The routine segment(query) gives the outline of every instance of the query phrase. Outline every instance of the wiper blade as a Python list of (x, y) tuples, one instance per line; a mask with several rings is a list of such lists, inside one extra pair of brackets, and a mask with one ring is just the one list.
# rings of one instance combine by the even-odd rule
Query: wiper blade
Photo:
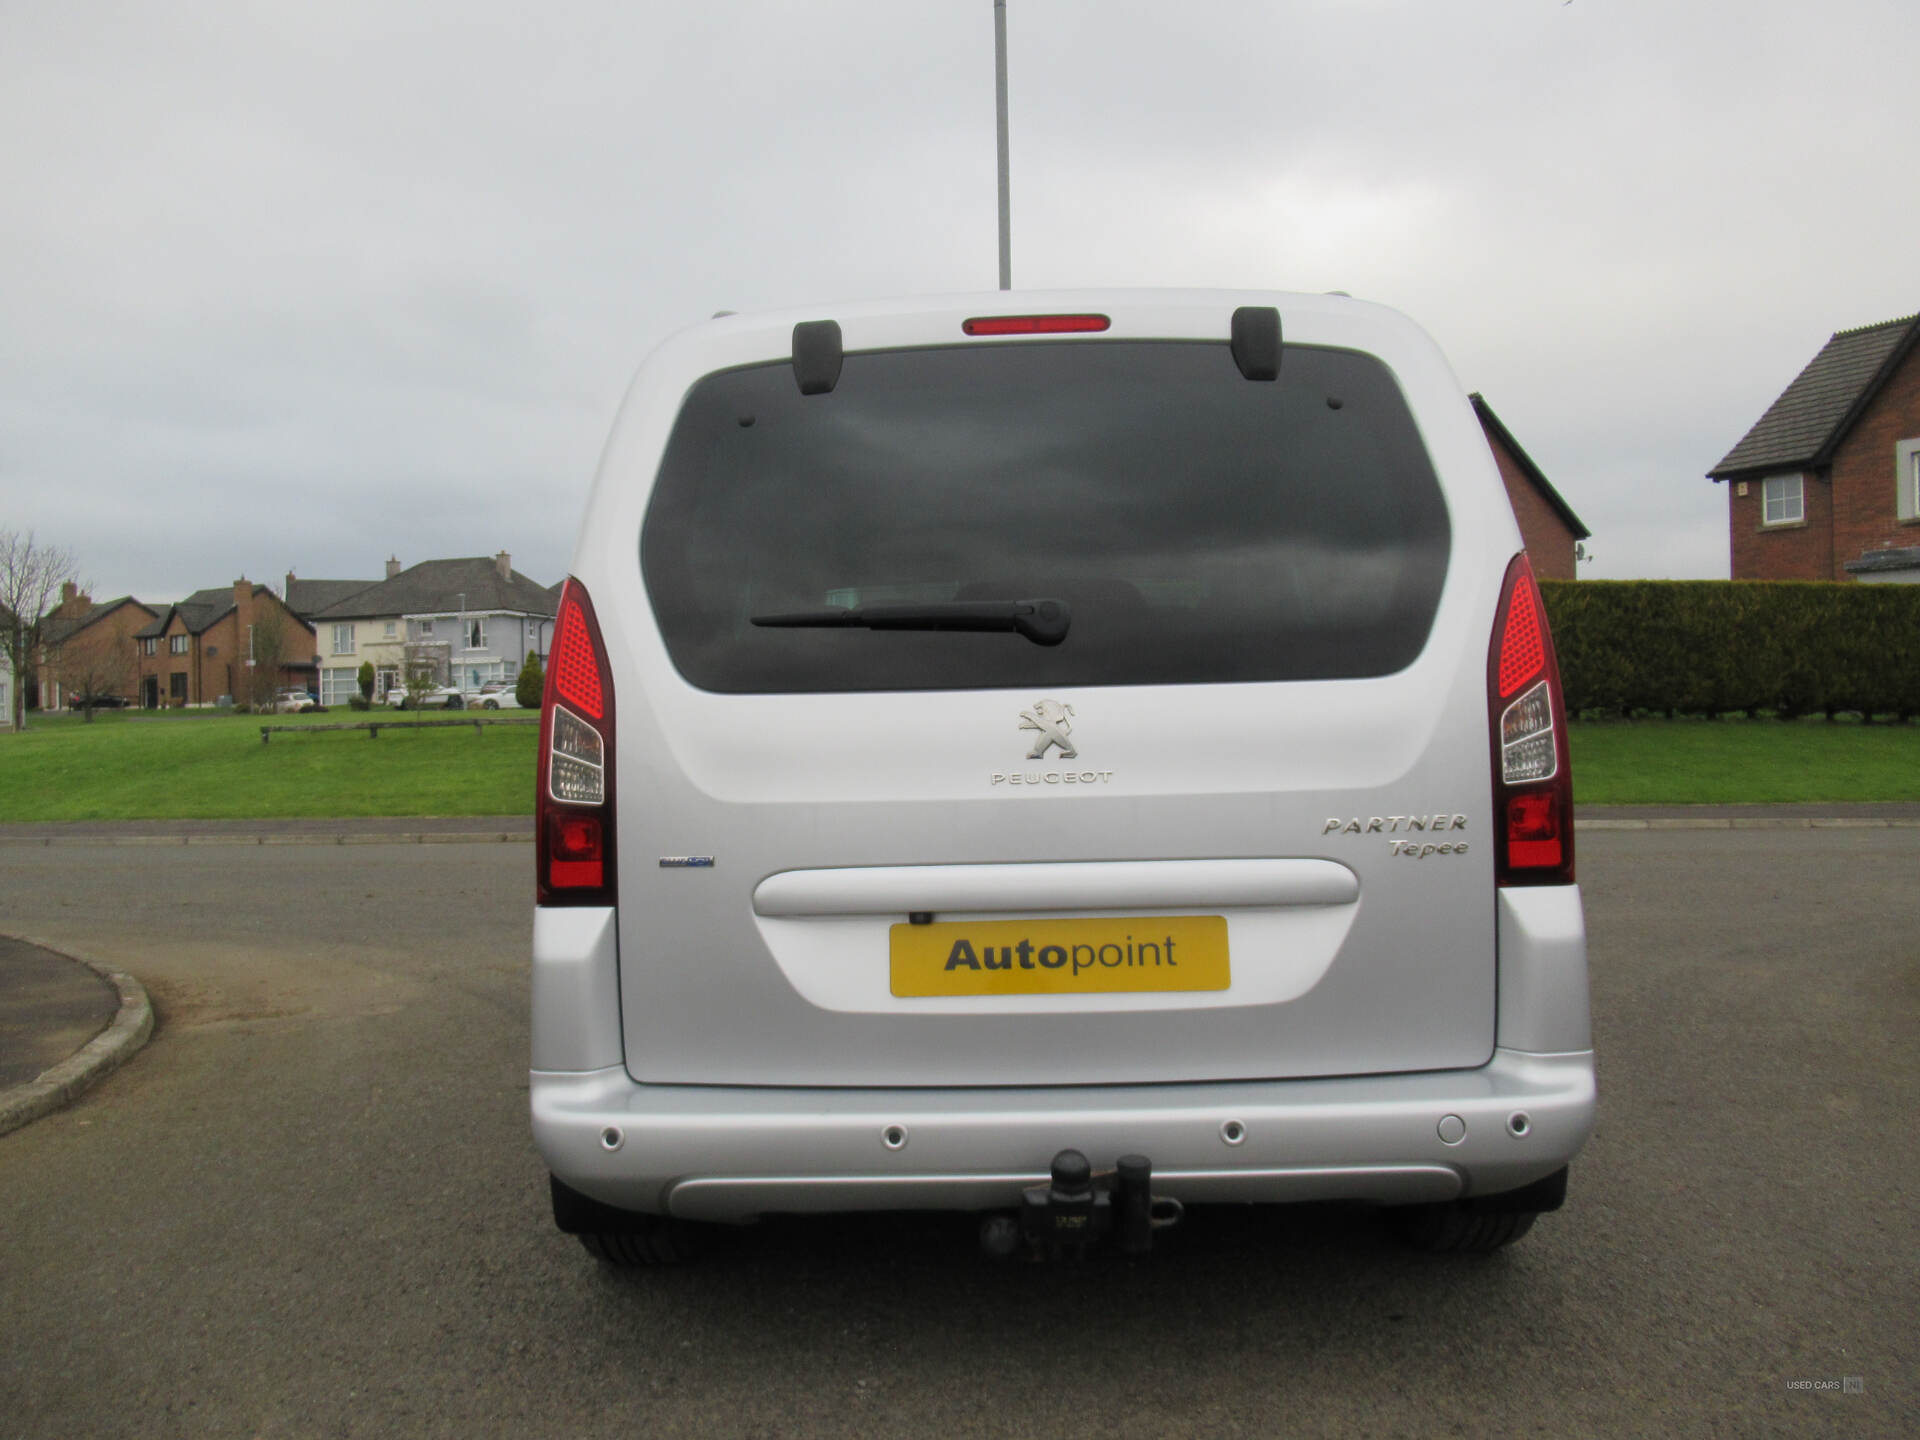
[(1009, 601), (957, 601), (855, 608), (837, 608), (750, 617), (752, 625), (775, 628), (865, 628), (877, 630), (924, 630), (928, 631), (1015, 632), (1042, 646), (1056, 646), (1066, 638), (1071, 620), (1069, 605), (1055, 598)]

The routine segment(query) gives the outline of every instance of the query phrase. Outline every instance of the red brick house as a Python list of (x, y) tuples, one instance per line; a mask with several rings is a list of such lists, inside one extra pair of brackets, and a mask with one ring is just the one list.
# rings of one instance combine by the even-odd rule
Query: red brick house
[(154, 610), (129, 596), (97, 603), (70, 581), (63, 585), (62, 601), (45, 617), (37, 675), (37, 703), (43, 711), (71, 707), (88, 697), (131, 703), (135, 699), (137, 674), (135, 635), (156, 618)]
[(316, 645), (312, 627), (291, 611), (270, 588), (241, 578), (229, 588), (202, 590), (171, 606), (138, 633), (139, 704), (145, 708), (215, 704), (223, 695), (236, 703), (267, 704), (279, 688), (312, 688)]
[(1729, 486), (1731, 577), (1736, 580), (1811, 580), (1920, 583), (1920, 315), (1836, 333), (1707, 478)]
[(1524, 546), (1537, 578), (1569, 580), (1576, 578), (1576, 549), (1591, 534), (1479, 393), (1469, 397), (1492, 451), (1522, 533)]

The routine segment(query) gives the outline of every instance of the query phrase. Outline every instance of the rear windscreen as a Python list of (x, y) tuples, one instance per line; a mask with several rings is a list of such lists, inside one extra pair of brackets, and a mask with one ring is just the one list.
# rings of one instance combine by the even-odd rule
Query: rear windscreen
[[(673, 663), (695, 687), (734, 694), (1283, 681), (1378, 676), (1405, 667), (1423, 648), (1445, 575), (1450, 528), (1439, 484), (1396, 383), (1377, 358), (1341, 350), (1287, 347), (1276, 383), (1243, 380), (1225, 343), (1103, 341), (1008, 344), (849, 354), (832, 393), (801, 397), (787, 362), (710, 374), (691, 389), (673, 430), (644, 524), (641, 547), (646, 586)], [(908, 605), (936, 618), (957, 601), (1064, 601), (1071, 617), (1065, 641), (1048, 647), (1013, 632), (753, 625), (753, 618)]]

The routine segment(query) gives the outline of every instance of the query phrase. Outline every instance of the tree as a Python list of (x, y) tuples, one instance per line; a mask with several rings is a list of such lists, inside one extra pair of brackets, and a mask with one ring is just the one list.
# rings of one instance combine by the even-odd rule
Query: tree
[(32, 530), (24, 535), (0, 526), (0, 641), (13, 675), (11, 698), (15, 734), (25, 730), (25, 696), (27, 680), (40, 652), (46, 621), (64, 582), (78, 579), (72, 553), (62, 548), (39, 545)]
[(49, 668), (58, 675), (63, 693), (76, 699), (84, 721), (91, 724), (97, 697), (120, 694), (130, 690), (135, 666), (134, 643), (114, 632), (104, 621), (74, 632), (58, 642), (49, 642), (44, 651)]
[(428, 692), (442, 684), (443, 666), (447, 663), (448, 655), (447, 646), (438, 642), (416, 642), (407, 643), (403, 652), (403, 683), (406, 688), (408, 708), (418, 708), (424, 703)]
[(289, 640), (285, 613), (278, 605), (256, 602), (252, 610), (247, 686), (249, 702), (257, 712), (272, 708), (279, 688)]
[(537, 652), (529, 651), (516, 682), (516, 699), (521, 706), (528, 708), (537, 708), (542, 704), (544, 688), (544, 672)]
[(370, 660), (363, 661), (357, 672), (357, 685), (360, 696), (364, 700), (371, 701), (375, 679), (375, 670)]

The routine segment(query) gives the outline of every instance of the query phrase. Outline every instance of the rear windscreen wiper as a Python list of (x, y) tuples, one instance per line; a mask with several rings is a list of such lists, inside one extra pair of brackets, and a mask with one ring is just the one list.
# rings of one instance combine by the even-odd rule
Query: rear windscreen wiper
[(754, 615), (750, 620), (755, 626), (782, 628), (832, 628), (845, 627), (891, 630), (1015, 632), (1042, 646), (1054, 646), (1065, 640), (1071, 621), (1069, 606), (1058, 599), (1036, 599), (1012, 601), (959, 601), (828, 609), (779, 614)]

